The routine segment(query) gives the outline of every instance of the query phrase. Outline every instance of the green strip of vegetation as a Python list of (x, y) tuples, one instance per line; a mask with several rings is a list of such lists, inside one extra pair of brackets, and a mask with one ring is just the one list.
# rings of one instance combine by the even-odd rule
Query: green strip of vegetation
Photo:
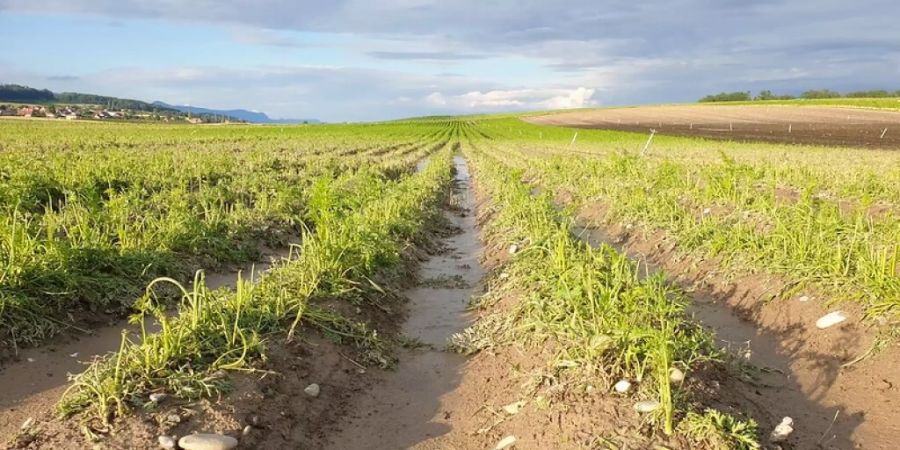
[[(384, 346), (365, 325), (354, 323), (317, 304), (319, 300), (334, 298), (361, 302), (374, 274), (399, 266), (403, 248), (434, 214), (451, 178), (450, 149), (434, 154), (422, 173), (394, 182), (360, 174), (336, 185), (353, 186), (350, 191), (325, 183), (317, 184), (315, 198), (310, 204), (317, 221), (315, 232), (304, 237), (297, 257), (267, 272), (255, 285), (241, 280), (236, 290), (208, 291), (201, 277), (196, 278), (192, 289), (181, 288), (182, 299), (176, 314), (170, 317), (156, 300), (156, 286), (174, 281), (158, 279), (147, 288), (147, 295), (138, 303), (139, 313), (133, 318), (139, 324), (152, 317), (162, 325), (159, 333), (142, 332), (136, 341), (124, 335), (120, 351), (93, 364), (75, 379), (58, 406), (64, 414), (84, 412), (105, 422), (125, 413), (129, 406), (145, 404), (147, 392), (157, 388), (184, 398), (206, 397), (225, 388), (224, 379), (219, 371), (250, 368), (264, 352), (267, 340), (293, 336), (301, 324), (316, 327), (330, 334), (368, 348), (372, 359), (383, 363)], [(372, 201), (359, 202), (358, 198), (376, 194)]]
[[(733, 448), (757, 449), (756, 426), (752, 420), (740, 420), (719, 412), (696, 413), (688, 388), (672, 376), (675, 370), (689, 374), (708, 364), (716, 364), (721, 356), (707, 331), (685, 319), (686, 296), (666, 283), (664, 274), (657, 274), (641, 280), (637, 265), (606, 244), (594, 248), (571, 233), (573, 222), (570, 215), (556, 211), (547, 195), (533, 196), (528, 185), (521, 182), (523, 170), (509, 170), (502, 161), (491, 157), (494, 149), (466, 151), (480, 184), (493, 201), (488, 232), (492, 242), (519, 249), (502, 269), (508, 276), (490, 296), (514, 293), (522, 297), (510, 310), (484, 318), (473, 327), (455, 338), (454, 346), (464, 352), (474, 352), (496, 344), (524, 343), (534, 348), (549, 346), (556, 351), (556, 359), (550, 363), (558, 371), (600, 378), (600, 383), (611, 387), (618, 379), (632, 380), (638, 387), (630, 394), (633, 399), (646, 401), (647, 420), (657, 425), (668, 435), (679, 433), (696, 442), (713, 435)], [(725, 418), (737, 427), (712, 427), (700, 434), (687, 432), (706, 420), (711, 413)], [(490, 297), (480, 300), (489, 304)]]

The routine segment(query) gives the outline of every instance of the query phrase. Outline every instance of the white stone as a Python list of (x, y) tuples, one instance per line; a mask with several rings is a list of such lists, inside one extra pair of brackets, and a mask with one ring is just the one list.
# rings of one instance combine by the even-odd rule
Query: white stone
[(317, 383), (313, 383), (304, 388), (304, 392), (308, 395), (312, 397), (318, 397), (320, 393), (320, 387)]
[(676, 368), (672, 368), (669, 374), (670, 382), (675, 383), (680, 383), (684, 380), (685, 376), (683, 372), (680, 369)]
[(825, 329), (840, 323), (848, 319), (847, 318), (842, 311), (835, 311), (825, 315), (816, 321), (816, 327), (820, 329)]
[(806, 295), (799, 297), (798, 301), (802, 302), (806, 302), (810, 300), (811, 299), (807, 296)]
[(165, 393), (151, 393), (149, 396), (150, 401), (156, 403), (158, 403), (164, 400), (167, 396)]
[(619, 381), (618, 381), (614, 386), (615, 391), (622, 394), (626, 393), (630, 390), (631, 386), (631, 382), (627, 380), (623, 379)]
[(238, 440), (232, 437), (219, 434), (203, 433), (199, 433), (185, 436), (178, 440), (178, 445), (185, 450), (229, 450), (235, 448), (238, 444)]
[(500, 440), (495, 447), (494, 450), (503, 450), (508, 448), (515, 444), (517, 441), (516, 437), (512, 435), (509, 435)]
[(639, 402), (634, 405), (635, 410), (640, 413), (648, 413), (654, 411), (662, 405), (658, 401), (652, 400), (647, 400)]
[(794, 430), (793, 427), (793, 419), (790, 417), (784, 417), (781, 422), (773, 430), (770, 435), (770, 442), (776, 443), (785, 441)]
[(508, 404), (502, 408), (507, 414), (514, 415), (518, 413), (525, 404), (525, 401), (519, 401)]
[(519, 248), (517, 245), (514, 244), (510, 246), (508, 251), (510, 255), (511, 254), (514, 254), (518, 252)]
[(176, 441), (173, 437), (166, 435), (160, 435), (157, 440), (160, 448), (168, 450), (176, 449)]

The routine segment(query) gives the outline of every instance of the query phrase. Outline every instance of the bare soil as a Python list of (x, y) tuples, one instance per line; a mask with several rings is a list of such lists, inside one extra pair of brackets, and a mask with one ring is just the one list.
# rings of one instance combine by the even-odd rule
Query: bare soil
[(878, 148), (900, 149), (900, 112), (830, 106), (674, 105), (670, 106), (651, 106), (574, 111), (527, 117), (522, 120), (537, 124), (594, 129), (606, 129), (647, 133), (652, 129), (661, 134), (700, 137), (724, 140)]

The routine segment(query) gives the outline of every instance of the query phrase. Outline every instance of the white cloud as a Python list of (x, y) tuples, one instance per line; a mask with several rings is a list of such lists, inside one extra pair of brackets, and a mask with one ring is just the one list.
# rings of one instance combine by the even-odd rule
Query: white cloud
[(467, 110), (475, 111), (484, 109), (497, 110), (557, 109), (564, 109), (586, 107), (596, 103), (593, 99), (595, 89), (582, 87), (571, 88), (517, 89), (509, 90), (471, 91), (456, 95), (446, 95), (440, 92), (433, 92), (425, 97), (425, 102), (432, 106), (462, 111)]

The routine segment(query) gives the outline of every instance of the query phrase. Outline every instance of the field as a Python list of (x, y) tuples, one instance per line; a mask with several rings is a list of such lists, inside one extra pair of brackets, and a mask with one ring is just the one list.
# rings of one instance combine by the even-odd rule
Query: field
[[(757, 105), (716, 104), (681, 105), (603, 109), (530, 117), (529, 121), (539, 124), (568, 126), (582, 128), (596, 128), (650, 133), (651, 128), (662, 134), (703, 137), (710, 139), (822, 145), (879, 148), (900, 148), (900, 112), (857, 106), (834, 107), (830, 106), (798, 106), (797, 101), (767, 101)], [(854, 105), (862, 102), (841, 102)]]
[[(887, 449), (900, 437), (897, 350), (900, 303), (900, 152), (884, 149), (900, 142), (890, 134), (897, 113), (847, 109), (705, 105), (585, 111), (523, 117), (505, 116), (442, 117), (373, 124), (297, 126), (196, 126), (0, 121), (0, 207), (3, 213), (0, 288), (0, 432), (7, 448), (157, 448), (161, 438), (208, 431), (234, 437), (242, 448), (479, 448), (574, 449), (666, 448), (677, 449), (848, 448)], [(775, 444), (769, 437), (785, 416), (793, 419), (793, 433)], [(647, 125), (662, 133), (647, 144)], [(820, 326), (827, 313), (845, 320)], [(883, 138), (867, 133), (889, 127)], [(830, 135), (812, 133), (827, 125)]]

